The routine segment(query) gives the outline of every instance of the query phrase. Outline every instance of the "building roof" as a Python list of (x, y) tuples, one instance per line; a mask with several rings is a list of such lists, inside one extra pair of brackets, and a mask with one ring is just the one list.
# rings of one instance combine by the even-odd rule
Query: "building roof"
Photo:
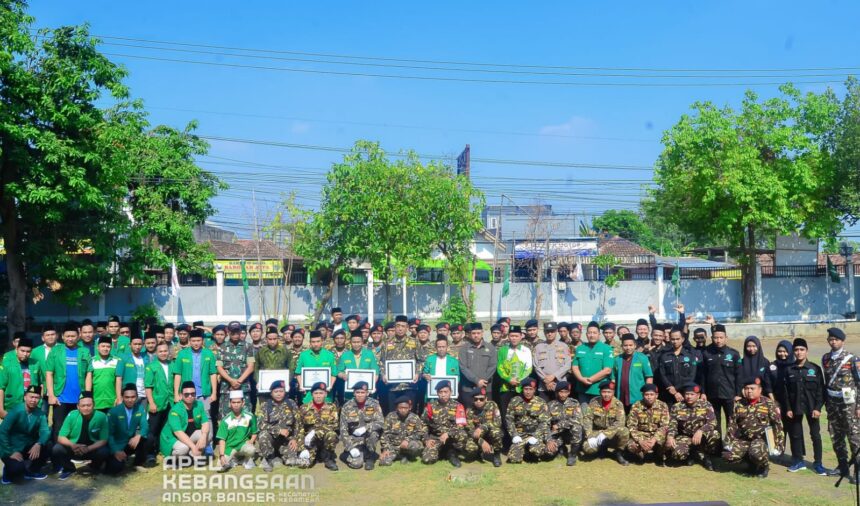
[[(289, 259), (290, 255), (286, 251), (279, 247), (273, 242), (269, 240), (262, 240), (258, 241), (243, 239), (238, 239), (232, 242), (212, 240), (208, 241), (211, 247), (216, 259), (240, 259), (253, 260), (258, 258), (265, 259)], [(258, 242), (259, 244), (259, 256), (258, 253)]]
[(618, 236), (601, 238), (598, 243), (598, 250), (600, 255), (612, 255), (619, 259), (622, 264), (641, 264), (645, 263), (654, 264), (656, 257), (655, 253), (637, 244)]
[(732, 263), (716, 261), (695, 257), (688, 256), (684, 257), (678, 257), (658, 256), (656, 261), (658, 266), (671, 267), (675, 267), (676, 265), (681, 268), (710, 268), (714, 269), (731, 268), (737, 267)]

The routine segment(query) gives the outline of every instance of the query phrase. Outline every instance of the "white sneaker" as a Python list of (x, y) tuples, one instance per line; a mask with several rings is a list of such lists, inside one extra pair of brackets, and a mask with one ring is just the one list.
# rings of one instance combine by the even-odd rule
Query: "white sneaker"
[(248, 470), (254, 469), (256, 467), (254, 462), (251, 458), (245, 460), (244, 467), (247, 471)]

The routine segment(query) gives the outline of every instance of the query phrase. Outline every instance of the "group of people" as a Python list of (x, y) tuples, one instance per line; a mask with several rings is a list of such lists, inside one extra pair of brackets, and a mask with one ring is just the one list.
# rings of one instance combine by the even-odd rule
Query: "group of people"
[[(485, 333), (482, 323), (436, 325), (433, 339), (430, 326), (402, 314), (384, 326), (332, 309), (331, 319), (308, 330), (273, 320), (247, 326), (235, 321), (209, 328), (202, 323), (175, 325), (147, 321), (129, 325), (112, 316), (107, 322), (68, 322), (60, 330), (44, 327), (38, 347), (26, 334), (16, 334), (0, 365), (0, 454), (3, 464), (2, 484), (45, 477), (48, 470), (64, 480), (75, 474), (79, 461), (88, 461), (89, 471), (113, 474), (154, 465), (157, 454), (178, 464), (215, 458), (224, 472), (238, 466), (272, 471), (276, 463), (306, 468), (318, 463), (337, 471), (339, 461), (354, 469), (418, 460), (430, 465), (443, 458), (458, 468), (464, 459), (511, 464), (551, 460), (561, 455), (571, 467), (579, 458), (613, 457), (618, 463), (695, 464), (713, 470), (712, 458), (719, 455), (727, 462), (748, 462), (751, 475), (767, 477), (770, 457), (782, 454), (789, 435), (793, 473), (806, 468), (803, 419), (812, 437), (815, 473), (849, 476), (849, 444), (852, 454), (860, 445), (860, 413), (856, 399), (860, 378), (860, 359), (844, 350), (845, 333), (837, 328), (827, 329), (830, 348), (820, 366), (808, 361), (806, 340), (780, 341), (774, 362), (766, 360), (759, 339), (748, 336), (740, 353), (727, 345), (726, 328), (710, 317), (697, 329), (680, 304), (678, 321), (659, 324), (653, 307), (633, 328), (615, 324), (547, 322), (528, 321), (522, 327), (503, 317)], [(819, 421), (825, 405), (838, 466), (832, 472), (823, 467)], [(304, 384), (304, 369), (327, 369), (329, 380)], [(290, 371), (289, 377), (260, 385), (261, 371)], [(411, 377), (395, 376), (393, 364), (411, 365)]]

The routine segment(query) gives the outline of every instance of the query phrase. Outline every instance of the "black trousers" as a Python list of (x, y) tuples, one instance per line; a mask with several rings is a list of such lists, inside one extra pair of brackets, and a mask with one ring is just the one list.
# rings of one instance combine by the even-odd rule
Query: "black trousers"
[(60, 403), (59, 405), (53, 406), (52, 419), (52, 441), (56, 442), (59, 431), (64, 421), (70, 412), (77, 409), (77, 404), (71, 403)]
[(72, 453), (71, 449), (61, 444), (57, 443), (53, 445), (52, 456), (52, 462), (55, 467), (60, 467), (65, 471), (75, 471), (75, 466), (71, 461), (73, 458), (77, 460), (91, 460), (90, 467), (96, 471), (100, 470), (104, 462), (109, 455), (109, 451), (106, 445), (80, 456), (76, 456)]
[(32, 461), (28, 460), (28, 453), (33, 445), (31, 444), (20, 452), (24, 458), (22, 462), (7, 457), (1, 459), (4, 465), (3, 474), (7, 481), (15, 482), (21, 480), (28, 474), (34, 474), (39, 472), (46, 462), (49, 456), (49, 451), (50, 445), (41, 448), (40, 455), (38, 459)]
[[(141, 466), (145, 464), (149, 451), (149, 439), (142, 438), (134, 450), (128, 446), (123, 449), (127, 456), (135, 455), (133, 461), (135, 466)], [(105, 462), (105, 468), (104, 472), (107, 474), (118, 474), (124, 470), (128, 457), (125, 462), (118, 460), (113, 453), (110, 452)]]
[(793, 412), (794, 418), (790, 419), (788, 428), (789, 436), (791, 443), (791, 450), (792, 456), (795, 460), (799, 460), (803, 458), (805, 454), (805, 446), (803, 430), (803, 419), (805, 415), (808, 424), (813, 447), (814, 462), (818, 463), (822, 463), (822, 442), (820, 432), (820, 418), (813, 418), (811, 412), (803, 413), (797, 412)]
[(160, 435), (163, 429), (166, 424), (170, 408), (164, 408), (166, 409), (149, 414), (148, 422), (149, 426), (149, 438), (153, 443), (148, 446), (148, 448), (152, 454), (157, 454), (158, 450), (158, 443), (160, 440)]
[(733, 415), (734, 407), (734, 399), (713, 399), (709, 397), (708, 399), (714, 408), (716, 428), (722, 434), (723, 432), (720, 421), (721, 413), (722, 412), (725, 419), (726, 427), (728, 427), (729, 421)]

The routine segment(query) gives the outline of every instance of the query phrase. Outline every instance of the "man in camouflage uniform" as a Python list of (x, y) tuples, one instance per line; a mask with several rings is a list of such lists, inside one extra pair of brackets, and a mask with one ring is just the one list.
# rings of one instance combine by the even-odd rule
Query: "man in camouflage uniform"
[[(416, 385), (426, 357), (414, 338), (407, 335), (408, 327), (408, 318), (404, 315), (398, 315), (395, 319), (395, 337), (386, 343), (382, 355), (382, 361), (380, 365), (382, 379), (387, 387), (387, 412), (394, 411), (394, 400), (401, 396), (406, 395), (413, 399), (413, 406), (415, 399)], [(391, 360), (415, 360), (415, 374), (412, 382), (388, 383), (385, 374), (385, 364)]]
[(657, 398), (657, 387), (653, 384), (647, 383), (641, 387), (642, 399), (633, 404), (627, 417), (627, 427), (630, 432), (630, 439), (627, 445), (627, 452), (642, 461), (649, 455), (654, 455), (658, 466), (662, 466), (664, 449), (670, 422), (670, 413), (668, 405)]
[(849, 473), (849, 458), (860, 446), (860, 406), (857, 402), (858, 389), (860, 389), (860, 358), (849, 353), (844, 349), (845, 333), (836, 327), (827, 329), (828, 334), (827, 341), (831, 348), (831, 352), (823, 356), (822, 360), (825, 388), (825, 405), (827, 410), (828, 430), (831, 436), (833, 448), (838, 460), (838, 467), (832, 471), (831, 475), (849, 476), (849, 480), (853, 485), (856, 480), (856, 473)]
[(766, 429), (772, 428), (775, 448), (780, 453), (784, 451), (785, 439), (781, 418), (777, 411), (776, 404), (770, 398), (762, 396), (761, 377), (751, 376), (743, 381), (743, 398), (735, 404), (734, 411), (730, 418), (722, 457), (728, 462), (732, 463), (747, 459), (750, 465), (750, 473), (763, 479), (767, 477), (769, 467)]
[(241, 389), (244, 395), (245, 409), (251, 412), (250, 395), (251, 385), (249, 380), (254, 371), (255, 359), (246, 342), (242, 337), (242, 333), (231, 325), (228, 341), (222, 346), (220, 354), (216, 361), (216, 366), (220, 379), (219, 415), (221, 419), (230, 412), (229, 391)]
[(550, 420), (550, 414), (546, 402), (536, 395), (537, 380), (530, 377), (521, 380), (522, 396), (513, 397), (508, 406), (505, 415), (506, 426), (511, 438), (511, 444), (508, 454), (508, 463), (515, 464), (522, 463), (526, 452), (536, 459), (546, 458), (554, 455), (558, 448), (549, 453), (547, 442), (549, 438)]
[[(291, 356), (288, 369), (292, 372), (294, 372), (298, 363), (298, 359), (302, 352), (309, 349), (309, 345), (304, 342), (304, 330), (300, 328), (294, 330), (290, 335), (290, 345), (288, 346)], [(290, 384), (289, 398), (300, 405), (304, 396), (300, 390), (298, 382), (299, 378), (293, 373)]]
[(551, 419), (550, 424), (550, 439), (567, 458), (567, 466), (575, 465), (582, 438), (582, 413), (579, 402), (570, 395), (571, 386), (568, 382), (563, 380), (557, 383), (555, 390), (556, 399), (549, 402), (548, 407)]
[(304, 434), (302, 449), (299, 454), (299, 468), (310, 468), (316, 461), (318, 456), (323, 460), (326, 468), (332, 471), (337, 471), (338, 467), (335, 461), (335, 448), (338, 442), (338, 414), (337, 407), (332, 403), (325, 402), (328, 393), (325, 383), (317, 382), (311, 388), (311, 402), (303, 405), (299, 408), (302, 434)]
[(716, 417), (712, 404), (700, 398), (700, 386), (691, 383), (680, 387), (678, 391), (683, 394), (683, 400), (673, 405), (670, 412), (670, 420), (666, 443), (666, 449), (671, 451), (671, 457), (675, 462), (684, 463), (691, 466), (695, 463), (689, 459), (691, 451), (707, 470), (714, 470), (709, 456), (718, 452), (721, 444), (720, 434), (716, 427)]
[(372, 470), (377, 459), (376, 447), (383, 429), (384, 421), (381, 407), (378, 401), (369, 397), (369, 386), (367, 382), (361, 381), (354, 385), (353, 398), (346, 402), (341, 409), (340, 418), (340, 438), (344, 446), (344, 450), (347, 454), (346, 461), (348, 466), (353, 469), (360, 469), (363, 465), (366, 470)]
[(503, 435), (501, 414), (496, 403), (487, 399), (487, 387), (481, 387), (473, 390), (471, 407), (467, 411), (467, 431), (470, 437), (477, 445), (480, 457), (486, 458), (490, 456), (494, 467), (501, 467), (501, 452), (503, 441)]
[(380, 466), (390, 466), (396, 458), (400, 457), (402, 463), (406, 463), (411, 459), (417, 458), (423, 451), (423, 442), (427, 435), (427, 428), (419, 416), (412, 412), (411, 399), (405, 395), (395, 400), (396, 409), (387, 415), (385, 419), (381, 442)]
[(461, 452), (470, 455), (477, 452), (477, 445), (469, 436), (466, 431), (467, 423), (465, 409), (461, 403), (451, 399), (452, 387), (450, 381), (444, 380), (437, 383), (435, 389), (439, 398), (427, 402), (422, 419), (427, 427), (428, 435), (425, 439), (425, 446), (422, 456), (422, 461), (426, 464), (434, 464), (439, 458), (440, 452), (444, 449), (451, 465), (458, 468), (461, 464), (457, 452)]
[(600, 396), (592, 399), (589, 403), (585, 411), (582, 422), (584, 434), (583, 450), (586, 456), (604, 455), (609, 448), (615, 448), (615, 458), (618, 463), (625, 466), (629, 464), (623, 455), (623, 450), (626, 446), (629, 439), (629, 431), (625, 424), (626, 419), (623, 404), (614, 395), (615, 384), (607, 380), (599, 384)]
[(257, 418), (258, 424), (257, 452), (262, 460), (261, 464), (264, 471), (272, 472), (272, 460), (277, 457), (281, 458), (284, 465), (289, 466), (297, 465), (299, 448), (304, 436), (299, 416), (299, 407), (291, 400), (286, 398), (286, 394), (284, 381), (278, 380), (271, 385), (269, 398), (263, 399), (258, 404)]

